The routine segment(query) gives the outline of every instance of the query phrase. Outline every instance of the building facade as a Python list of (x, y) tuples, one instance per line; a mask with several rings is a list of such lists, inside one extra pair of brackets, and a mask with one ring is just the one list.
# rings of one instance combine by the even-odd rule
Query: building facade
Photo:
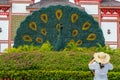
[(26, 10), (26, 6), (27, 6), (34, 3), (34, 0), (1, 0), (0, 3), (0, 53), (4, 51), (4, 49), (12, 47), (15, 35), (15, 33), (17, 29), (20, 24), (20, 23), (26, 16), (30, 14), (30, 12)]
[(60, 4), (64, 5), (69, 4), (70, 6), (74, 6), (84, 10), (89, 14), (93, 16), (99, 23), (100, 27), (102, 28), (105, 39), (106, 45), (110, 45), (108, 46), (115, 48), (120, 48), (120, 2), (113, 0), (74, 0), (75, 3), (69, 2), (69, 0), (57, 0), (56, 2), (53, 0), (42, 0), (36, 3), (34, 3), (34, 0), (1, 0), (0, 3), (0, 37), (0, 53), (4, 51), (4, 49), (12, 47), (14, 40), (15, 34), (16, 36), (16, 31), (20, 24), (25, 18), (25, 17), (31, 13), (32, 13), (32, 11), (40, 9), (41, 7), (45, 7), (51, 5), (55, 5)]

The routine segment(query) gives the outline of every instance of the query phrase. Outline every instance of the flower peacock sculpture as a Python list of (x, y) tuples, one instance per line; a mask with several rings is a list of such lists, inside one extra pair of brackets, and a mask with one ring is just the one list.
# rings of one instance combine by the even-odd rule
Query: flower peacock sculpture
[(84, 10), (77, 9), (79, 8), (69, 6), (55, 5), (56, 6), (51, 6), (43, 8), (42, 8), (39, 10), (33, 12), (33, 13), (26, 17), (26, 19), (22, 22), (21, 22), (20, 26), (17, 30), (16, 36), (14, 40), (14, 47), (16, 48), (23, 45), (29, 45), (33, 44), (35, 46), (41, 46), (44, 42), (48, 41), (53, 45), (55, 50), (60, 50), (64, 48), (68, 43), (72, 43), (73, 42), (79, 47), (88, 47), (99, 46), (96, 44), (101, 44), (103, 47), (105, 44), (105, 42), (102, 30), (101, 29), (99, 26), (98, 22), (94, 20), (94, 19), (91, 15), (87, 14)]

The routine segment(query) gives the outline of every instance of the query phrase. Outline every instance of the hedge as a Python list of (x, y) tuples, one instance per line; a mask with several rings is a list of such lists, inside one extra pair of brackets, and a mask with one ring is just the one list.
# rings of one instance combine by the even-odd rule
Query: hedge
[[(74, 52), (70, 51), (66, 52), (66, 51), (57, 52), (53, 51), (49, 51), (49, 52), (29, 53), (31, 52), (23, 53), (15, 53), (5, 54), (0, 56), (0, 71), (3, 70), (8, 70), (6, 71), (13, 70), (35, 70), (33, 69), (41, 70), (52, 71), (56, 70), (71, 71), (89, 71), (88, 66), (88, 64), (91, 59), (94, 52), (88, 52), (90, 53), (82, 52), (78, 52), (80, 51)], [(110, 54), (111, 58), (111, 61), (109, 61), (113, 64), (114, 68), (112, 71), (116, 72), (120, 71), (120, 63), (119, 65), (120, 58), (120, 54)]]
[[(28, 70), (16, 71), (12, 70), (14, 71), (0, 71), (0, 78), (5, 78), (11, 80), (9, 79), (14, 80), (12, 79), (17, 80), (93, 80), (93, 76), (90, 71), (60, 71), (62, 70), (58, 71), (49, 71), (35, 70)], [(109, 80), (119, 80), (120, 78), (120, 73), (118, 72), (109, 72), (108, 75)]]
[[(49, 51), (45, 50), (39, 51), (39, 48), (35, 49), (34, 47), (25, 47), (23, 50), (23, 48), (18, 51), (18, 49), (16, 50), (11, 49), (15, 52), (13, 52), (5, 53), (1, 55), (0, 56), (0, 78), (4, 80), (41, 80), (93, 80), (93, 76), (88, 68), (88, 64), (91, 59), (93, 55), (94, 52), (95, 54), (94, 48), (92, 49), (83, 48), (78, 51), (76, 51), (76, 47), (73, 49), (75, 49), (74, 52), (72, 47), (72, 51), (62, 51), (58, 52), (54, 51)], [(113, 64), (114, 68), (112, 71), (108, 73), (109, 80), (119, 80), (120, 78), (120, 63), (119, 65), (120, 57), (120, 52), (118, 51), (116, 49), (113, 53), (110, 48), (109, 53), (110, 51), (111, 61), (109, 61)], [(107, 48), (107, 50), (105, 49), (107, 52), (108, 50)], [(115, 53), (116, 51), (118, 52), (116, 53)], [(102, 47), (101, 49), (103, 49)], [(21, 51), (23, 52), (20, 52)], [(7, 79), (4, 79), (5, 78)]]

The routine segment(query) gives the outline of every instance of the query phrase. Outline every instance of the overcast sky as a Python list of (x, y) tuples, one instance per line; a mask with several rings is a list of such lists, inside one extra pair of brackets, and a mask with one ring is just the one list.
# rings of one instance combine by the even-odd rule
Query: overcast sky
[[(70, 2), (74, 2), (74, 0), (69, 0)], [(35, 0), (35, 2), (41, 1), (39, 0)]]

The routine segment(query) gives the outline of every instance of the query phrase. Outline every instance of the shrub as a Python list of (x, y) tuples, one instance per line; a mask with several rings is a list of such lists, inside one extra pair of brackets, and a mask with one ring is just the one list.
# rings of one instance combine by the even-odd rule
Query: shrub
[[(94, 52), (90, 51), (92, 52), (87, 53), (87, 52), (85, 53), (77, 51), (76, 52), (70, 51), (62, 51), (58, 52), (54, 51), (51, 51), (47, 52), (43, 52), (35, 53), (37, 52), (32, 53), (28, 52), (18, 53), (14, 54), (16, 53), (4, 53), (4, 54), (0, 56), (0, 70), (35, 70), (33, 69), (42, 70), (50, 71), (53, 70), (57, 70), (74, 71), (89, 71), (88, 66), (88, 64), (92, 57)], [(120, 63), (119, 65), (120, 57), (119, 59), (120, 55), (120, 54), (110, 54), (111, 58), (111, 62), (114, 66), (114, 70), (112, 71), (120, 71)]]
[[(17, 80), (93, 80), (93, 75), (89, 72), (91, 71), (65, 71), (59, 70), (51, 71), (37, 70), (27, 70), (17, 71), (11, 70), (13, 71), (6, 71), (8, 72), (4, 71), (0, 71), (0, 77), (3, 78), (3, 77), (8, 79), (11, 80), (9, 79), (14, 80), (12, 79)], [(120, 76), (120, 73), (118, 72), (109, 72), (108, 75), (109, 80), (119, 80), (120, 78), (119, 74)]]
[[(52, 51), (52, 47), (53, 48), (49, 43), (46, 43), (47, 46), (40, 47), (28, 46), (26, 45), (22, 47), (16, 48), (7, 49), (4, 54), (3, 53), (0, 57), (0, 76), (1, 78), (5, 77), (6, 78), (10, 78), (18, 80), (26, 78), (24, 79), (29, 80), (65, 80), (93, 80), (90, 78), (94, 77), (90, 74), (90, 70), (88, 68), (88, 64), (91, 59), (93, 55), (93, 53), (101, 51), (110, 53), (111, 58), (111, 63), (113, 64), (114, 68), (108, 75), (110, 80), (116, 80), (120, 79), (119, 75), (120, 75), (119, 70), (120, 72), (120, 63), (119, 65), (120, 57), (119, 59), (120, 55), (119, 49), (110, 49), (107, 46), (98, 48), (94, 47), (88, 48), (82, 48), (74, 46), (69, 47), (65, 50), (57, 52), (58, 51)], [(72, 47), (76, 47), (71, 49), (68, 49)]]

